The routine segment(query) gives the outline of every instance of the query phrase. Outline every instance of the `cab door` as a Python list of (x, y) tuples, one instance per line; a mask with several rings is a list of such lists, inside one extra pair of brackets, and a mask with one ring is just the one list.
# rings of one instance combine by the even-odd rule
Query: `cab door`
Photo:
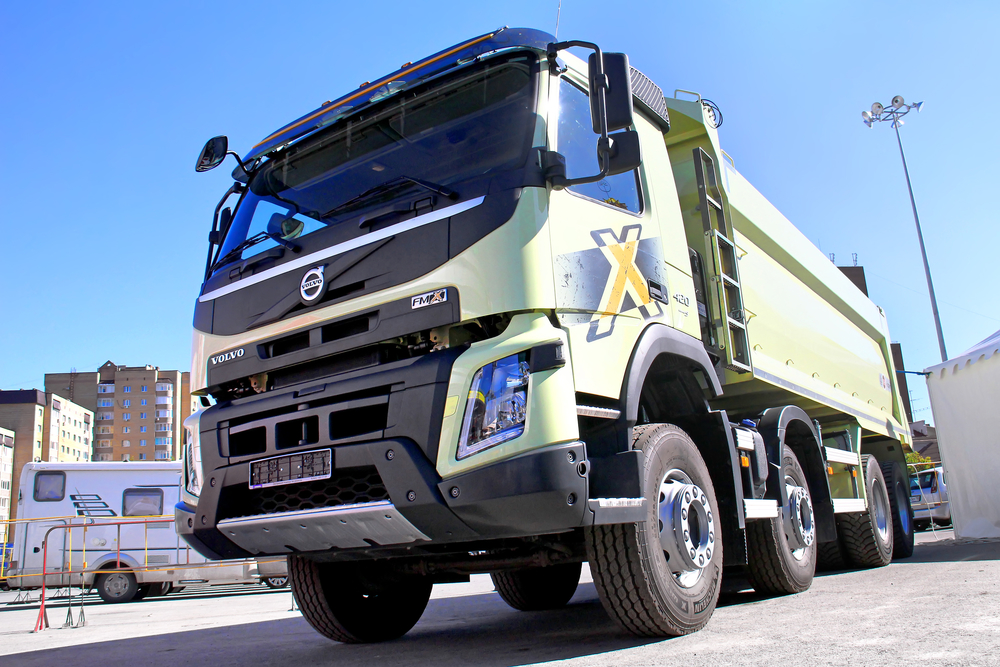
[[(605, 178), (600, 181), (550, 192), (550, 227), (557, 312), (562, 325), (568, 327), (577, 391), (616, 397), (636, 338), (650, 322), (660, 322), (673, 326), (675, 318), (670, 298), (672, 290), (683, 289), (683, 274), (672, 274), (664, 252), (664, 234), (656, 213), (646, 156), (667, 159), (661, 136), (653, 125), (637, 115), (634, 128), (640, 133), (644, 163), (639, 169)], [(565, 156), (568, 179), (591, 175), (600, 171), (596, 148), (598, 135), (593, 132), (586, 83), (570, 71), (550, 78), (549, 103), (549, 148)]]

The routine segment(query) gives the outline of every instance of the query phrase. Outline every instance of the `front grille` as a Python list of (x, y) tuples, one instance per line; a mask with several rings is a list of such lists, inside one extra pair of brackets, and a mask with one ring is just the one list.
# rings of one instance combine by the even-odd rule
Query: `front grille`
[(389, 500), (389, 494), (375, 466), (335, 469), (329, 479), (318, 480), (252, 490), (245, 486), (224, 488), (220, 502), (220, 520), (245, 516), (253, 516)]
[(301, 397), (301, 401), (280, 408), (222, 422), (220, 453), (224, 456), (242, 457), (319, 444), (324, 445), (380, 439), (388, 424), (389, 399), (386, 387), (378, 387), (366, 392), (358, 392), (329, 399), (309, 400), (308, 395)]

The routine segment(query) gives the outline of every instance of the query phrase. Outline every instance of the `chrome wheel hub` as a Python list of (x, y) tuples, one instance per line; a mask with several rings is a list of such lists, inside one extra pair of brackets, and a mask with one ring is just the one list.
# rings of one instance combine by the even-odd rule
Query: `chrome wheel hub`
[(660, 544), (667, 557), (667, 566), (680, 585), (689, 587), (697, 583), (712, 557), (716, 539), (714, 518), (707, 495), (681, 470), (670, 470), (665, 475), (659, 487), (658, 502), (658, 521)]
[(804, 556), (806, 551), (815, 541), (815, 527), (812, 503), (807, 489), (796, 485), (792, 479), (786, 479), (787, 504), (783, 512), (784, 530), (788, 544), (792, 551), (793, 558), (800, 559)]

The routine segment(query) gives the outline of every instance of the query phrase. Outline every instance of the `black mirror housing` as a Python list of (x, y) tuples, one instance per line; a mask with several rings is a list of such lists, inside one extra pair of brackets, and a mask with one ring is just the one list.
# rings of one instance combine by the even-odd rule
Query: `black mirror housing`
[(211, 138), (205, 145), (200, 154), (196, 163), (196, 172), (204, 172), (213, 169), (223, 162), (228, 152), (228, 138), (224, 135)]
[(609, 135), (610, 150), (609, 157), (610, 164), (607, 175), (609, 176), (627, 172), (637, 168), (642, 163), (640, 143), (638, 132), (630, 130)]
[[(605, 96), (605, 103), (608, 133), (630, 127), (633, 123), (633, 96), (629, 61), (626, 53), (602, 53), (603, 71), (606, 83)], [(596, 87), (603, 83), (596, 80), (596, 53), (589, 56), (591, 114), (594, 132), (601, 134), (599, 102)]]

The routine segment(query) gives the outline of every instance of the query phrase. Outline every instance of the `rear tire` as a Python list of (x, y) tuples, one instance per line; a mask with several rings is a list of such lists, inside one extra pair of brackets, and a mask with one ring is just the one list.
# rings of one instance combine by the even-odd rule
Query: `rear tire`
[(802, 592), (810, 587), (816, 570), (817, 548), (814, 515), (806, 477), (796, 456), (789, 448), (785, 448), (782, 463), (782, 472), (789, 499), (779, 518), (748, 521), (746, 528), (749, 579), (755, 590), (760, 593), (789, 594)]
[(118, 570), (118, 571), (102, 573), (98, 575), (95, 581), (95, 586), (101, 599), (107, 603), (123, 603), (131, 601), (136, 597), (139, 589), (135, 575), (127, 570)]
[(522, 611), (531, 611), (561, 608), (567, 604), (577, 589), (582, 569), (582, 563), (568, 563), (543, 567), (529, 568), (491, 573), (491, 577), (499, 595), (510, 607)]
[(893, 550), (893, 524), (887, 489), (877, 460), (869, 455), (863, 455), (861, 459), (869, 507), (863, 512), (838, 515), (838, 526), (847, 558), (856, 566), (870, 568), (884, 566), (891, 562)]
[(844, 570), (850, 568), (843, 547), (838, 536), (837, 540), (818, 544), (817, 553), (817, 571), (825, 571)]
[(716, 520), (718, 508), (709, 472), (696, 446), (685, 432), (676, 426), (665, 424), (650, 424), (632, 428), (633, 448), (644, 451), (643, 487), (646, 504), (646, 519), (639, 523), (595, 526), (586, 531), (587, 550), (594, 582), (606, 612), (626, 631), (638, 636), (659, 637), (689, 634), (703, 628), (712, 616), (718, 601), (723, 564), (721, 522)]
[(897, 462), (891, 461), (881, 463), (880, 467), (886, 484), (893, 523), (893, 549), (892, 558), (897, 559), (909, 558), (913, 553), (914, 547), (914, 520), (910, 501), (909, 480)]
[(321, 634), (333, 640), (346, 643), (366, 643), (386, 641), (400, 637), (415, 625), (424, 611), (432, 591), (432, 584), (428, 578), (400, 575), (387, 569), (315, 562), (296, 555), (289, 555), (288, 560), (289, 578), (295, 598), (307, 622)]

